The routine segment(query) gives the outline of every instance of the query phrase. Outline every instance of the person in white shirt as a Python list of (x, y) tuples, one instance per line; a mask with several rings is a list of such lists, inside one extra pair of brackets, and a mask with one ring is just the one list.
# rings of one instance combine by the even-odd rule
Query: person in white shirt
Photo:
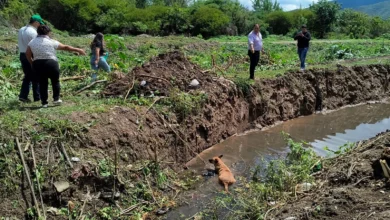
[(60, 80), (59, 82), (60, 73), (58, 61), (56, 54), (56, 50), (63, 50), (72, 52), (76, 52), (82, 55), (86, 55), (85, 51), (79, 48), (75, 48), (67, 45), (64, 45), (57, 41), (50, 38), (49, 36), (51, 29), (46, 25), (42, 25), (37, 28), (38, 36), (29, 43), (26, 52), (26, 56), (28, 61), (33, 67), (39, 77), (40, 91), (42, 106), (44, 108), (48, 107), (48, 80), (50, 79), (52, 85), (53, 95), (53, 103), (57, 105), (62, 103), (62, 100), (60, 98)]
[(31, 102), (28, 98), (29, 92), (32, 83), (33, 97), (34, 101), (40, 101), (39, 86), (38, 80), (34, 73), (34, 72), (31, 66), (26, 57), (26, 53), (27, 47), (29, 42), (37, 36), (37, 29), (40, 25), (44, 23), (40, 15), (36, 15), (31, 16), (29, 24), (21, 28), (18, 33), (18, 41), (19, 57), (22, 67), (24, 74), (24, 76), (19, 96), (19, 100), (23, 102)]
[(248, 55), (250, 58), (250, 79), (254, 80), (254, 75), (255, 69), (259, 62), (260, 58), (260, 51), (264, 52), (262, 38), (262, 36), (260, 32), (260, 28), (259, 24), (255, 24), (253, 30), (249, 33), (248, 38)]

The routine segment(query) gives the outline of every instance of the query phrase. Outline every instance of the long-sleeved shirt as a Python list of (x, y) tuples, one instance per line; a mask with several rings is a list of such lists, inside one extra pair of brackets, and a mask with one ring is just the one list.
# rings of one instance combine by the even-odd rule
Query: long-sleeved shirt
[(297, 44), (298, 48), (308, 48), (309, 46), (309, 41), (311, 40), (311, 36), (309, 32), (305, 32), (305, 33), (302, 32), (304, 36), (299, 36), (299, 35), (294, 37), (294, 40), (297, 40)]
[(19, 53), (25, 53), (27, 49), (29, 42), (35, 38), (36, 38), (37, 34), (37, 30), (33, 26), (29, 25), (26, 26), (21, 28), (18, 33), (18, 45)]
[(257, 35), (253, 30), (248, 36), (248, 50), (251, 50), (251, 44), (253, 44), (255, 52), (256, 51), (261, 51), (263, 46), (262, 37), (261, 33), (259, 32)]

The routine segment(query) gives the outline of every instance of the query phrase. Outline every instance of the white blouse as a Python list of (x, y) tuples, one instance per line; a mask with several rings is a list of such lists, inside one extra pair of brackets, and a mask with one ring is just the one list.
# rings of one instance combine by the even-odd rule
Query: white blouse
[(57, 61), (56, 50), (58, 47), (60, 43), (58, 41), (54, 40), (47, 36), (43, 36), (39, 35), (28, 44), (32, 51), (34, 60), (52, 59)]
[(251, 50), (251, 44), (253, 44), (255, 52), (256, 51), (261, 51), (263, 46), (262, 37), (261, 33), (255, 34), (252, 30), (248, 36), (248, 50)]

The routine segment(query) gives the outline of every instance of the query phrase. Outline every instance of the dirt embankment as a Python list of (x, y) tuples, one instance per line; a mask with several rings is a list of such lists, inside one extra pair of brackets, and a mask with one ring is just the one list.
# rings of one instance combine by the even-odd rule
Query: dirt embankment
[(271, 214), (268, 219), (339, 219), (374, 219), (381, 220), (390, 219), (389, 185), (388, 178), (385, 178), (383, 169), (380, 164), (380, 160), (385, 160), (389, 165), (390, 159), (390, 131), (385, 132), (370, 140), (358, 143), (356, 148), (351, 152), (329, 160), (324, 162), (324, 168), (317, 176), (315, 189), (300, 196), (295, 201), (291, 201)]
[[(252, 86), (250, 95), (245, 97), (239, 88), (231, 81), (200, 70), (200, 68), (188, 61), (184, 55), (178, 52), (173, 52), (156, 57), (141, 67), (135, 68), (128, 76), (120, 77), (107, 86), (103, 94), (108, 97), (124, 97), (135, 82), (131, 93), (150, 95), (150, 91), (156, 95), (169, 96), (171, 89), (177, 87), (181, 91), (192, 93), (201, 91), (207, 95), (207, 100), (198, 114), (182, 118), (177, 115), (181, 112), (163, 114), (146, 107), (139, 109), (118, 107), (107, 113), (96, 115), (78, 114), (73, 116), (74, 120), (87, 122), (98, 120), (97, 124), (89, 129), (86, 134), (90, 145), (105, 149), (109, 149), (112, 145), (109, 140), (118, 140), (120, 145), (127, 153), (130, 160), (154, 158), (157, 153), (160, 159), (182, 164), (188, 161), (202, 151), (228, 137), (254, 127), (260, 128), (271, 125), (277, 122), (311, 114), (320, 109), (334, 109), (347, 105), (361, 103), (372, 100), (379, 100), (389, 95), (389, 88), (390, 67), (381, 65), (350, 67), (338, 67), (337, 72), (323, 69), (309, 70), (304, 73), (298, 72), (291, 72), (273, 79), (266, 79), (258, 81)], [(192, 79), (197, 79), (200, 83), (200, 87), (194, 90), (189, 85)], [(147, 82), (144, 87), (139, 84), (143, 81)]]

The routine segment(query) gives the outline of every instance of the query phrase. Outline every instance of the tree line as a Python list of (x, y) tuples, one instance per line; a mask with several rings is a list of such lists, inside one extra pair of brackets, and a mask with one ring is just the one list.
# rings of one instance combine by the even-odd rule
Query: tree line
[(314, 36), (318, 38), (324, 38), (338, 36), (353, 38), (376, 38), (390, 31), (390, 21), (351, 10), (342, 10), (339, 4), (333, 1), (321, 0), (307, 8), (284, 12), (277, 1), (267, 0), (252, 0), (253, 9), (247, 9), (236, 0), (92, 0), (0, 0), (0, 24), (18, 27), (25, 24), (32, 13), (38, 13), (58, 29), (74, 33), (92, 33), (100, 31), (105, 33), (138, 35), (139, 34), (162, 35), (172, 35), (201, 36), (205, 38), (221, 35), (244, 35), (249, 33), (255, 23), (261, 24), (261, 31), (265, 38), (268, 34), (285, 35), (293, 35), (302, 24), (306, 24)]

